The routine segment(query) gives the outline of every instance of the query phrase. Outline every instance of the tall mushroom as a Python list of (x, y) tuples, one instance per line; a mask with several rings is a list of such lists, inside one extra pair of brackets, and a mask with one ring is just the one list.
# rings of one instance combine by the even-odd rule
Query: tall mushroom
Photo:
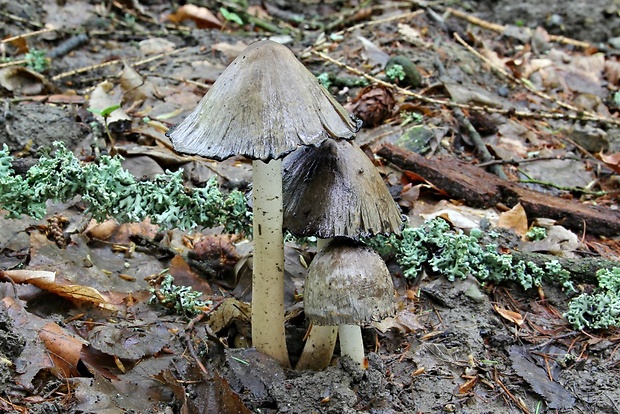
[[(375, 166), (359, 147), (347, 141), (325, 141), (320, 146), (301, 148), (284, 159), (284, 226), (292, 233), (303, 236), (316, 236), (320, 238), (318, 243), (319, 253), (329, 245), (329, 239), (336, 237), (346, 237), (353, 240), (379, 233), (398, 233), (403, 225), (400, 211), (387, 189)], [(338, 329), (333, 325), (314, 324), (312, 328), (297, 366), (298, 369), (321, 369), (327, 366), (332, 355)], [(357, 349), (361, 348), (361, 331), (359, 326), (352, 328), (343, 326), (341, 330), (341, 338), (350, 338), (351, 330), (358, 338)]]
[(317, 145), (327, 139), (351, 139), (359, 127), (345, 110), (319, 83), (287, 47), (265, 39), (250, 45), (226, 68), (193, 112), (169, 133), (175, 149), (179, 152), (220, 160), (236, 155), (242, 155), (253, 160), (253, 218), (254, 256), (252, 306), (252, 343), (258, 350), (275, 358), (283, 365), (289, 365), (284, 328), (283, 268), (284, 262), (282, 227), (283, 216), (281, 158), (302, 145)]

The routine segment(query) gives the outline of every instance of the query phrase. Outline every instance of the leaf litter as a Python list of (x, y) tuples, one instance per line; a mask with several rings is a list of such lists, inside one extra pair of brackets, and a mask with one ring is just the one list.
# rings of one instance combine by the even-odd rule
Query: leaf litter
[[(482, 285), (471, 277), (451, 283), (427, 270), (414, 279), (405, 279), (396, 261), (389, 262), (398, 292), (397, 316), (364, 330), (370, 367), (363, 372), (342, 358), (322, 373), (286, 371), (248, 347), (251, 254), (248, 241), (225, 238), (218, 229), (164, 230), (145, 222), (138, 224), (90, 223), (78, 198), (49, 208), (67, 219), (66, 227), (50, 232), (50, 221), (0, 219), (2, 258), (0, 332), (0, 410), (19, 412), (228, 412), (536, 412), (543, 410), (618, 412), (618, 329), (580, 332), (572, 329), (562, 317), (568, 297), (553, 283), (525, 292), (516, 285)], [(247, 9), (210, 4), (203, 7), (132, 3), (107, 9), (81, 1), (65, 7), (39, 0), (28, 0), (32, 10), (49, 10), (29, 20), (52, 24), (53, 30), (0, 44), (11, 57), (21, 58), (30, 50), (51, 48), (72, 35), (67, 29), (85, 28), (92, 35), (67, 55), (55, 52), (49, 69), (40, 74), (16, 65), (0, 76), (5, 108), (0, 139), (27, 164), (59, 138), (86, 163), (106, 152), (106, 133), (86, 107), (102, 110), (116, 103), (122, 107), (107, 120), (124, 164), (139, 179), (185, 165), (185, 183), (198, 187), (214, 176), (225, 189), (248, 189), (248, 164), (236, 158), (222, 163), (174, 155), (165, 132), (192, 110), (210, 85), (248, 43), (279, 32), (290, 33), (289, 45), (316, 75), (329, 72), (330, 91), (377, 127), (363, 129), (356, 138), (371, 154), (387, 143), (401, 142), (432, 156), (457, 156), (470, 163), (488, 162), (475, 158), (481, 149), (451, 110), (458, 104), (508, 178), (553, 195), (605, 207), (612, 215), (618, 205), (618, 63), (615, 54), (589, 47), (602, 38), (559, 39), (556, 26), (528, 17), (532, 28), (474, 22), (446, 8), (409, 10), (391, 1), (381, 7), (290, 5), (268, 4)], [(520, 204), (472, 210), (432, 177), (403, 171), (384, 161), (380, 169), (413, 225), (433, 216), (446, 217), (455, 228), (469, 231), (487, 221), (498, 231), (502, 247), (578, 258), (583, 253), (618, 259), (617, 234), (601, 239), (588, 228), (566, 228), (561, 217), (546, 223)], [(306, 329), (301, 302), (304, 272), (315, 251), (303, 244), (287, 250), (287, 329), (292, 357), (298, 356)], [(147, 280), (168, 270), (177, 286), (189, 286), (211, 304), (192, 320), (148, 301), (153, 287)], [(396, 55), (410, 59), (424, 77), (421, 87), (364, 89), (365, 82), (384, 81), (386, 59)], [(0, 24), (3, 36), (18, 35), (37, 29), (20, 20), (3, 18)], [(431, 135), (405, 134), (417, 113)], [(523, 238), (533, 225), (547, 228), (547, 237), (538, 242)], [(343, 67), (303, 48), (302, 44), (348, 65)], [(453, 32), (487, 60), (464, 47)], [(491, 2), (477, 2), (483, 16)], [(533, 15), (539, 5), (525, 1)], [(583, 2), (574, 2), (573, 11), (580, 12)], [(446, 67), (440, 77), (436, 58)], [(587, 292), (593, 285), (585, 283), (578, 287)], [(16, 15), (14, 2), (6, 10)]]

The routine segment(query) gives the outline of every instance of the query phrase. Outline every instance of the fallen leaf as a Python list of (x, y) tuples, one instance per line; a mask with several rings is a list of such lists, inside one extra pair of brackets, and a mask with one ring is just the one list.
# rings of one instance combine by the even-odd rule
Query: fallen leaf
[(522, 205), (518, 202), (511, 210), (501, 213), (498, 222), (498, 227), (507, 228), (513, 230), (524, 239), (529, 227), (528, 222), (527, 216), (525, 210)]
[(56, 272), (31, 270), (9, 270), (1, 272), (16, 283), (29, 283), (42, 289), (56, 294), (59, 296), (78, 301), (92, 303), (102, 308), (110, 310), (117, 310), (116, 306), (110, 303), (95, 289), (90, 287), (72, 284), (64, 284), (56, 278)]
[(39, 333), (39, 337), (49, 352), (49, 355), (55, 367), (53, 371), (58, 378), (68, 378), (80, 376), (77, 367), (82, 347), (86, 342), (53, 322), (49, 322), (40, 329)]
[[(115, 88), (113, 84), (107, 80), (98, 84), (92, 93), (89, 103), (89, 109), (100, 111), (113, 107), (117, 105), (121, 105), (123, 94), (119, 87)], [(130, 121), (131, 119), (121, 107), (111, 112), (107, 119), (107, 125), (125, 121)], [(93, 111), (93, 116), (103, 125), (106, 121), (101, 114)]]
[(620, 152), (616, 153), (615, 153), (608, 155), (603, 154), (599, 154), (601, 160), (610, 168), (617, 173), (620, 173)]
[(494, 305), (494, 308), (497, 313), (504, 318), (509, 321), (514, 323), (519, 326), (520, 326), (524, 323), (524, 319), (523, 318), (519, 313), (505, 309), (500, 308), (496, 305)]
[(185, 4), (177, 9), (176, 12), (169, 15), (168, 19), (174, 23), (178, 24), (186, 20), (191, 20), (195, 22), (196, 26), (200, 29), (219, 29), (223, 26), (220, 21), (209, 9), (191, 4)]
[(42, 75), (34, 71), (28, 69), (22, 66), (12, 66), (6, 68), (0, 69), (0, 86), (16, 95), (35, 95), (40, 94), (47, 90), (48, 83), (46, 78)]

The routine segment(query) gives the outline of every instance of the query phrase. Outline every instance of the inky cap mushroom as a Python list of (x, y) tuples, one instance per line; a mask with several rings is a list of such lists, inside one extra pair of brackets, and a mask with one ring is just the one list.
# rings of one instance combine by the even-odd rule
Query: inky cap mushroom
[(283, 166), (284, 227), (298, 236), (316, 236), (321, 238), (346, 237), (357, 239), (362, 236), (384, 233), (399, 233), (403, 223), (401, 213), (374, 165), (361, 149), (351, 142), (329, 140), (316, 147), (312, 146), (301, 148), (284, 159)]
[(305, 315), (316, 325), (361, 325), (393, 315), (395, 311), (394, 288), (391, 276), (381, 257), (372, 248), (347, 240), (334, 240), (314, 258), (309, 268), (304, 290), (304, 301)]
[(358, 124), (303, 65), (288, 48), (273, 41), (265, 40), (250, 45), (225, 69), (194, 111), (169, 133), (174, 147), (178, 152), (200, 155), (207, 158), (222, 160), (238, 154), (256, 160), (278, 159), (300, 146), (318, 144), (328, 138), (341, 139), (351, 139), (359, 128)]

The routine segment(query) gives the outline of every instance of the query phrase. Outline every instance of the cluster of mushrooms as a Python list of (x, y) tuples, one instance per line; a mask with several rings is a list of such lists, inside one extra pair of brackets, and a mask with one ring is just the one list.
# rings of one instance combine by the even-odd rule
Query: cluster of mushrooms
[(253, 207), (252, 343), (256, 349), (276, 359), (284, 366), (290, 366), (284, 331), (284, 228), (299, 236), (317, 236), (318, 252), (309, 267), (304, 289), (304, 307), (306, 316), (313, 325), (298, 363), (297, 369), (323, 369), (330, 363), (338, 334), (341, 351), (363, 366), (364, 352), (360, 326), (394, 313), (394, 287), (386, 265), (375, 251), (359, 242), (360, 237), (381, 233), (398, 233), (402, 225), (401, 214), (374, 165), (361, 149), (351, 142), (360, 126), (303, 65), (288, 48), (269, 39), (250, 44), (223, 72), (193, 112), (169, 133), (176, 151), (221, 160), (237, 155), (252, 159)]

